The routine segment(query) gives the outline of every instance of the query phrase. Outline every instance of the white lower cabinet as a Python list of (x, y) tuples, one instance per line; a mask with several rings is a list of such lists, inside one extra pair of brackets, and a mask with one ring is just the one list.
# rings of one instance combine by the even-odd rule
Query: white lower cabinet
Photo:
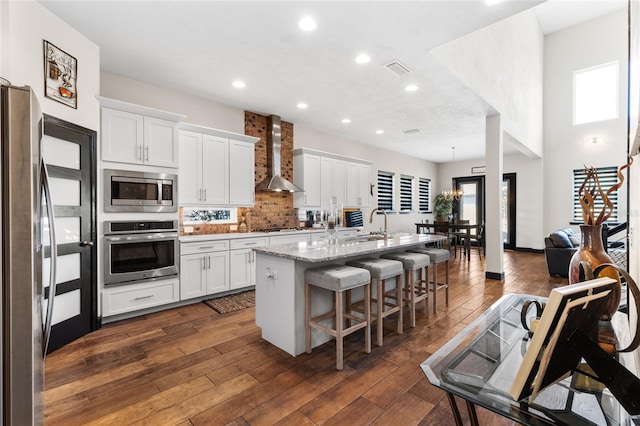
[(179, 301), (180, 285), (180, 281), (176, 278), (172, 279), (163, 279), (140, 284), (136, 284), (108, 287), (103, 290), (102, 295), (103, 308), (102, 313), (103, 317), (106, 317), (157, 306)]
[(229, 260), (230, 270), (230, 289), (239, 289), (245, 287), (254, 286), (256, 281), (255, 277), (256, 275), (255, 255), (253, 248), (269, 246), (269, 238), (265, 237), (260, 238), (235, 239), (230, 241), (230, 256)]
[(193, 243), (181, 243), (180, 270), (180, 299), (185, 300), (208, 295), (229, 290), (229, 240), (224, 240)]

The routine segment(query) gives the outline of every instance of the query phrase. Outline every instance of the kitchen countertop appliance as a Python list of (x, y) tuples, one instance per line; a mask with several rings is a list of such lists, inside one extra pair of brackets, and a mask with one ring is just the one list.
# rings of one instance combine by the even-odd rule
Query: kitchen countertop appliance
[[(42, 160), (41, 145), (43, 130), (42, 114), (35, 95), (29, 87), (18, 87), (0, 84), (1, 185), (2, 269), (2, 294), (0, 306), (2, 379), (0, 415), (5, 425), (35, 425), (44, 423), (44, 360), (49, 339), (55, 293), (56, 259), (56, 242), (53, 221), (53, 214), (46, 166)], [(54, 260), (49, 263), (49, 283), (43, 287), (43, 265), (45, 256)], [(44, 299), (48, 293), (48, 304)]]

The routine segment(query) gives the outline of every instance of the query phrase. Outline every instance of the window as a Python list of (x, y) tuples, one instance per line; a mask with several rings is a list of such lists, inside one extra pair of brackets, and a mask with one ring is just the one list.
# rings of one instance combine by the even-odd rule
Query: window
[(619, 71), (618, 70), (618, 61), (600, 65), (574, 72), (574, 125), (606, 120), (618, 118), (618, 95), (619, 91), (618, 82)]
[(389, 172), (381, 171), (379, 169), (377, 178), (378, 186), (378, 208), (390, 212), (393, 210), (393, 178), (394, 174)]
[(413, 211), (413, 176), (401, 175), (400, 178), (400, 213), (409, 213)]
[(430, 201), (430, 179), (420, 177), (418, 186), (419, 192), (419, 213), (431, 213), (430, 204), (429, 199)]
[[(573, 220), (577, 222), (583, 222), (582, 210), (578, 196), (579, 190), (586, 176), (584, 169), (575, 169), (573, 172), (573, 198), (574, 202), (573, 207)], [(608, 167), (597, 168), (599, 182), (601, 186), (605, 191), (617, 183), (617, 167), (614, 166)], [(614, 208), (609, 220), (615, 222), (617, 219), (618, 191), (614, 191), (609, 195), (609, 199), (613, 204)], [(603, 201), (599, 196), (595, 202), (595, 212), (600, 212), (603, 207)]]

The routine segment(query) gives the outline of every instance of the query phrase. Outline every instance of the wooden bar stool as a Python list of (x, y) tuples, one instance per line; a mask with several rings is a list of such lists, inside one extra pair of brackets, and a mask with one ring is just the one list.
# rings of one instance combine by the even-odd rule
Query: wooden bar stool
[[(416, 305), (424, 300), (427, 314), (428, 314), (428, 298), (429, 294), (428, 275), (428, 270), (430, 263), (430, 258), (427, 254), (404, 252), (383, 254), (381, 258), (396, 260), (402, 262), (405, 273), (405, 290), (406, 296), (405, 301), (407, 301), (410, 309), (410, 326), (415, 328), (416, 320)], [(415, 279), (416, 271), (418, 271), (418, 280)]]
[[(433, 271), (433, 280), (432, 282), (433, 286), (431, 290), (433, 293), (433, 310), (435, 314), (437, 311), (437, 290), (445, 289), (445, 294), (446, 306), (449, 306), (449, 262), (451, 254), (448, 250), (435, 248), (428, 248), (417, 247), (406, 250), (409, 252), (424, 254), (429, 256)], [(446, 273), (445, 283), (438, 283), (438, 264), (445, 263)]]
[[(371, 297), (371, 305), (375, 302), (376, 308), (375, 312), (371, 312), (371, 321), (378, 321), (377, 328), (377, 346), (383, 346), (383, 319), (393, 313), (398, 312), (398, 319), (397, 330), (398, 334), (402, 334), (403, 330), (402, 321), (402, 290), (403, 266), (401, 262), (387, 259), (366, 258), (348, 262), (347, 265), (365, 269), (369, 271), (371, 275), (371, 280), (375, 279), (376, 283), (375, 298)], [(386, 292), (385, 285), (386, 279), (396, 277), (396, 287)], [(357, 310), (357, 302), (353, 308)], [(373, 293), (373, 284), (371, 290)]]
[[(344, 337), (365, 327), (365, 353), (371, 353), (371, 311), (370, 288), (371, 277), (368, 270), (344, 265), (329, 265), (323, 267), (305, 270), (305, 338), (306, 352), (311, 354), (311, 328), (321, 330), (336, 338), (336, 369), (343, 370), (343, 341)], [(333, 311), (314, 317), (311, 317), (311, 286), (319, 287), (334, 292), (334, 300)], [(343, 302), (343, 293), (350, 294), (351, 290), (359, 287), (364, 287), (363, 317), (351, 314), (349, 306), (345, 312)], [(319, 322), (334, 317), (334, 329)], [(345, 329), (345, 319), (348, 319), (349, 324)], [(356, 325), (351, 325), (351, 321), (355, 321)]]

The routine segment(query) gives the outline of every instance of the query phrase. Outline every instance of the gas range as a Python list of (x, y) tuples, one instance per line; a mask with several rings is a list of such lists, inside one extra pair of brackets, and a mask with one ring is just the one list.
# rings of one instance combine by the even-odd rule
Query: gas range
[(299, 231), (303, 231), (306, 229), (302, 228), (259, 228), (252, 231), (257, 232), (271, 233), (278, 232), (288, 232)]

